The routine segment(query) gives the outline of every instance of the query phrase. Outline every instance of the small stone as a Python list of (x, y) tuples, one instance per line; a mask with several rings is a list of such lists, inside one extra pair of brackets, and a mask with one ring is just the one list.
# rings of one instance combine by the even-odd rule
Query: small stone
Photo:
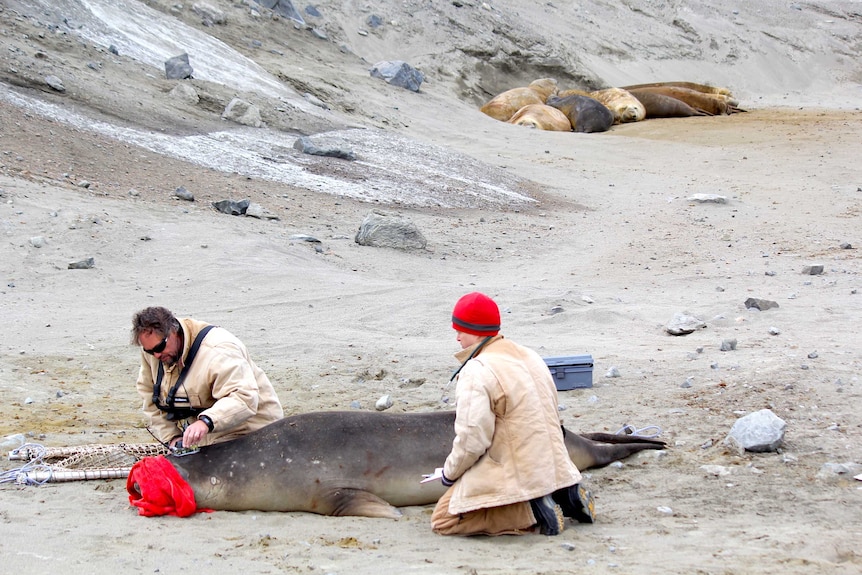
[(195, 201), (194, 195), (190, 192), (185, 188), (185, 187), (181, 186), (175, 189), (174, 196), (178, 198), (185, 201)]
[(384, 411), (389, 408), (393, 406), (393, 402), (390, 395), (385, 395), (378, 399), (375, 405), (375, 409), (378, 411)]
[(802, 274), (805, 275), (819, 275), (823, 273), (824, 269), (824, 265), (809, 265), (803, 267)]
[(30, 237), (29, 243), (36, 248), (43, 248), (46, 244), (44, 237), (40, 236)]
[(708, 474), (718, 477), (726, 476), (731, 474), (731, 470), (725, 466), (717, 465), (703, 465), (699, 468)]
[(45, 82), (49, 87), (58, 92), (65, 92), (65, 87), (61, 79), (54, 75), (49, 75), (45, 77)]
[(309, 235), (303, 234), (294, 234), (289, 237), (290, 240), (297, 241), (301, 241), (311, 243), (321, 243), (320, 240), (315, 237)]
[(699, 193), (691, 196), (686, 200), (701, 203), (708, 203), (725, 204), (728, 202), (727, 197), (715, 194), (705, 194)]
[(779, 335), (780, 335), (781, 331), (778, 328), (774, 327), (770, 327), (768, 331), (769, 331), (769, 334), (774, 336)]
[(817, 352), (816, 351), (812, 351), (806, 356), (810, 359), (815, 359), (819, 357)]
[(74, 262), (68, 264), (68, 269), (90, 269), (95, 267), (95, 263), (94, 258), (90, 257), (80, 261)]
[(756, 298), (748, 298), (744, 303), (745, 307), (749, 309), (757, 309), (761, 311), (765, 311), (774, 307), (776, 308), (780, 307), (778, 303), (774, 301)]
[(720, 351), (727, 351), (736, 350), (737, 345), (737, 341), (734, 337), (733, 339), (729, 339), (723, 340), (720, 347)]
[(610, 378), (617, 378), (621, 377), (619, 369), (615, 366), (611, 366), (608, 370), (605, 375), (605, 377)]

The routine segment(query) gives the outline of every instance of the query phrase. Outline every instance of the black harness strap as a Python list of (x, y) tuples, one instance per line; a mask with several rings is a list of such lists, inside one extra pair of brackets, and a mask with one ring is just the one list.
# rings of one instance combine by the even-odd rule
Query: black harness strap
[(487, 336), (473, 351), (469, 356), (454, 372), (450, 378), (449, 383), (451, 383), (460, 372), (468, 361), (474, 357), (494, 336)]
[(203, 340), (209, 331), (217, 326), (211, 325), (207, 325), (197, 335), (191, 346), (182, 370), (175, 385), (169, 390), (165, 405), (160, 404), (160, 395), (161, 385), (164, 375), (163, 363), (159, 362), (157, 377), (153, 387), (153, 404), (162, 411), (170, 413), (175, 411), (175, 399), (177, 391), (183, 383)]

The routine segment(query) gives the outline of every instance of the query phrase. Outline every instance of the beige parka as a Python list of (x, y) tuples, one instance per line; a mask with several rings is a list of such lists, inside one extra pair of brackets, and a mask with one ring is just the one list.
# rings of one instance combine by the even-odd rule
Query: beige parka
[[(557, 393), (553, 379), (545, 362), (536, 352), (497, 335), (493, 338), (471, 359), (464, 364), (457, 378), (455, 434), (452, 449), (445, 462), (443, 472), (446, 478), (455, 482), (449, 508), (451, 514), (527, 501), (580, 482), (580, 473), (569, 457), (565, 446), (559, 419)], [(456, 358), (464, 362), (480, 343), (456, 353)]]
[[(207, 415), (214, 424), (214, 429), (204, 437), (201, 445), (208, 445), (235, 438), (260, 428), (283, 417), (283, 409), (272, 385), (265, 373), (252, 361), (244, 344), (227, 330), (216, 326), (206, 334), (182, 384), (178, 390), (176, 404), (203, 410), (199, 415)], [(143, 411), (149, 419), (152, 431), (164, 443), (182, 434), (185, 425), (193, 422), (194, 418), (177, 421), (168, 420), (166, 414), (153, 403), (153, 387), (157, 377), (160, 360), (141, 351), (142, 362), (137, 381), (137, 388), (143, 400)], [(187, 358), (192, 344), (199, 332), (209, 324), (183, 317), (179, 321), (183, 334), (183, 364)], [(178, 380), (180, 373), (178, 364), (166, 369), (160, 388), (160, 404), (165, 405), (168, 392)]]

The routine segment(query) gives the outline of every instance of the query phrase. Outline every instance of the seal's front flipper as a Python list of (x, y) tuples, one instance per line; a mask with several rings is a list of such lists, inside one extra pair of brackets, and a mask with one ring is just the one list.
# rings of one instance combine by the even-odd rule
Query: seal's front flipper
[[(384, 500), (369, 492), (361, 490), (348, 488), (332, 490), (321, 504), (321, 508), (319, 512), (334, 516), (360, 516), (398, 519), (403, 515), (398, 509)], [(330, 509), (322, 509), (327, 507)]]

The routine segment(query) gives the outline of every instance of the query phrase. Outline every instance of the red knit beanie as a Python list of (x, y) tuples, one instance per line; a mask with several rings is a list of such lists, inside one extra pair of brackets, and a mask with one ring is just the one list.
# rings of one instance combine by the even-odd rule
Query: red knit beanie
[(452, 327), (457, 331), (480, 336), (492, 336), (497, 335), (500, 329), (500, 313), (497, 304), (487, 295), (477, 292), (472, 292), (460, 298), (454, 308), (452, 315)]

